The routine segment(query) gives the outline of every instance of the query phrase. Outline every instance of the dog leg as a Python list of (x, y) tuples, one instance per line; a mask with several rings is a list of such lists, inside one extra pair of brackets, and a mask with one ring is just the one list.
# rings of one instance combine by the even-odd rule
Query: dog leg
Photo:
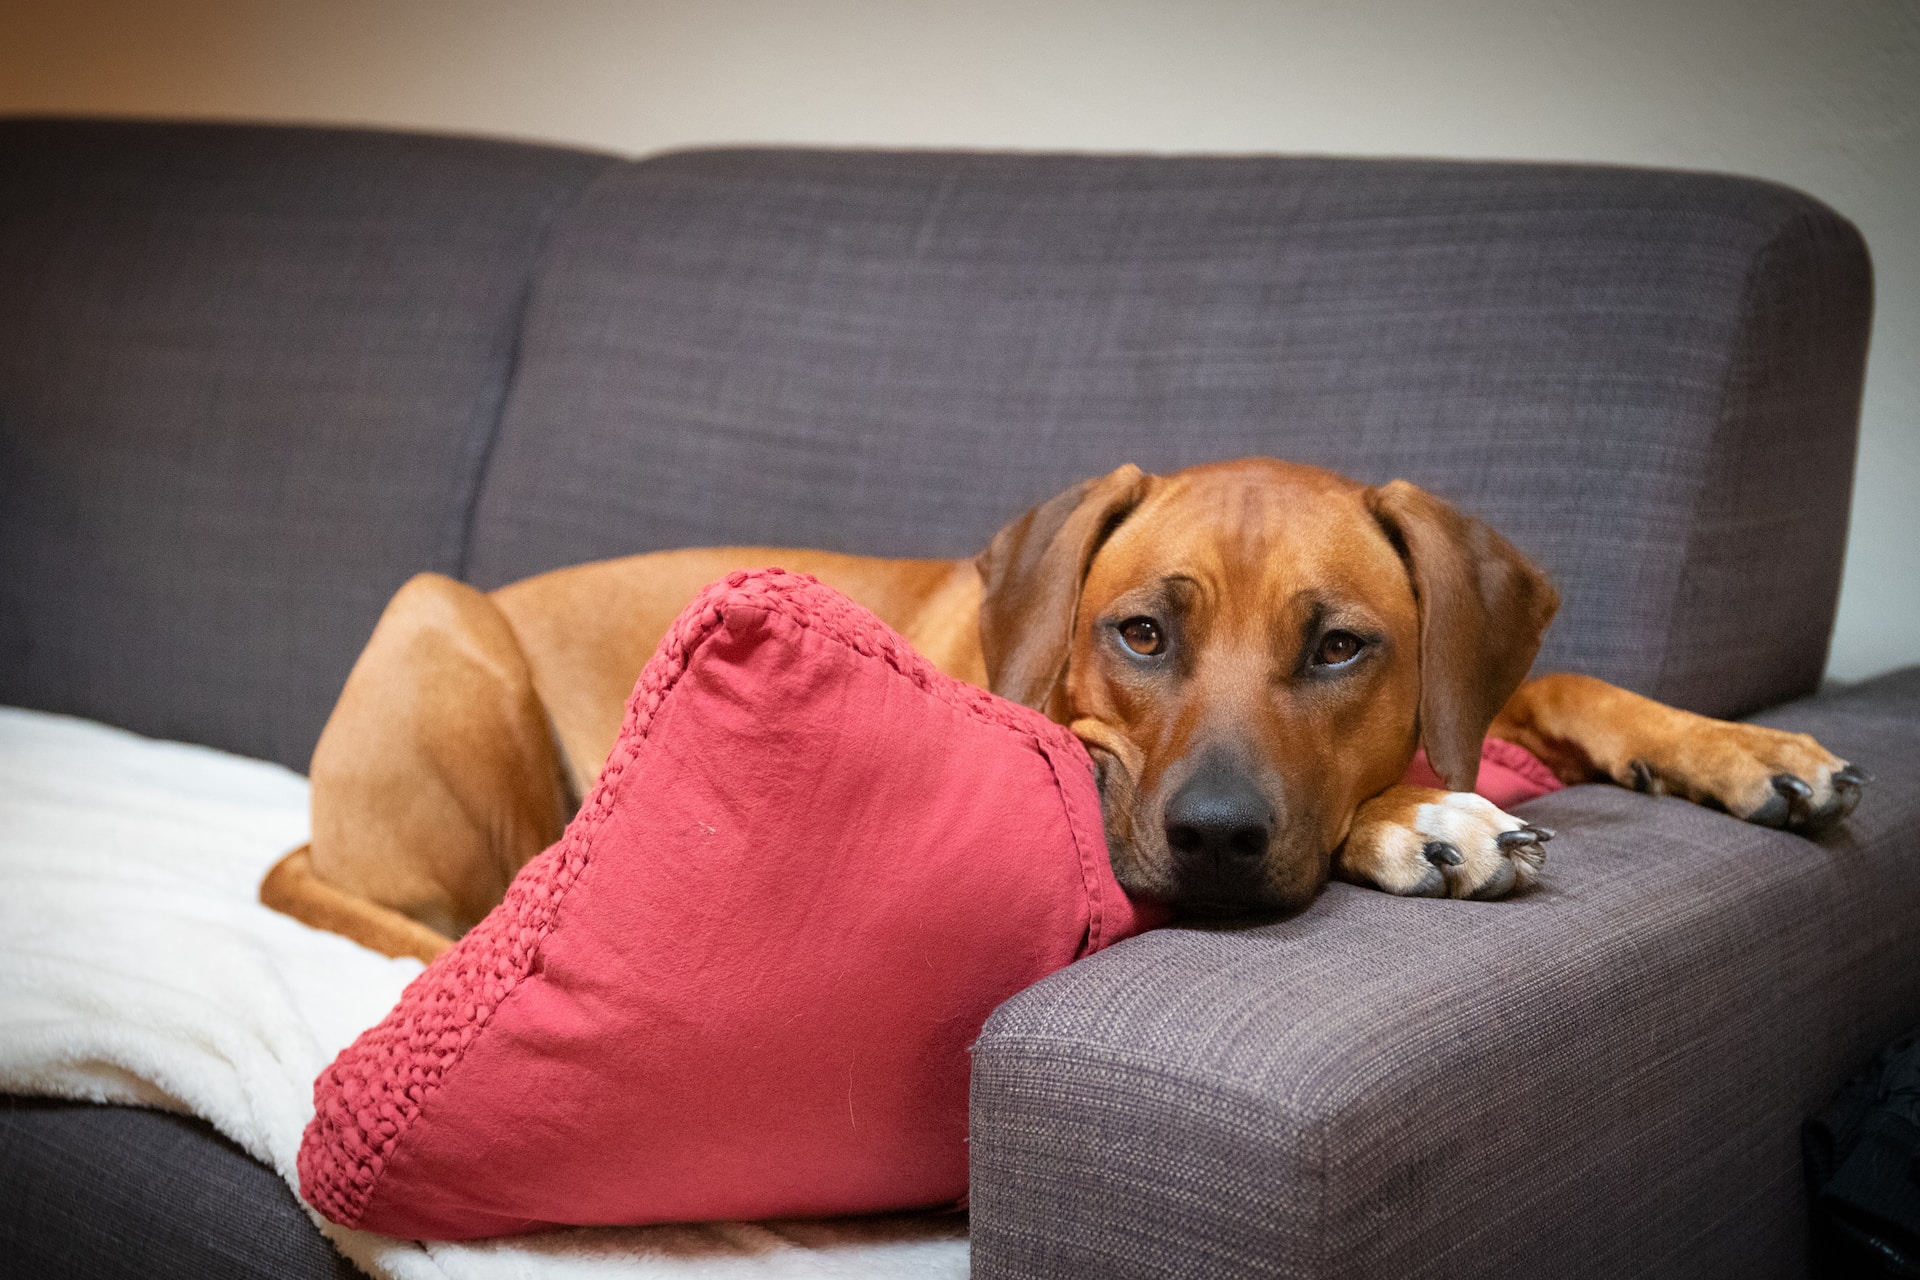
[(271, 868), (258, 889), (261, 903), (313, 927), (344, 935), (391, 957), (414, 956), (429, 964), (452, 944), (452, 939), (388, 907), (338, 889), (312, 873), (311, 847), (305, 844), (285, 856)]
[(285, 859), (261, 886), (264, 903), (310, 923), (342, 933), (388, 954), (420, 954), (430, 939), (400, 927), (395, 916), (449, 939), (463, 933), (499, 902), (518, 868), (558, 838), (571, 811), (554, 737), (513, 631), (491, 599), (471, 587), (437, 575), (419, 575), (395, 594), (353, 670), (315, 750), (311, 769), (313, 833), (310, 855)]
[(1566, 783), (1608, 780), (1645, 793), (1674, 795), (1727, 812), (1748, 822), (1815, 835), (1830, 829), (1854, 810), (1868, 777), (1806, 735), (1717, 720), (1672, 708), (1590, 677), (1556, 673), (1523, 684), (1505, 706), (1488, 732), (1529, 749)]
[(1484, 899), (1498, 898), (1533, 883), (1545, 861), (1544, 844), (1554, 833), (1503, 812), (1482, 796), (1397, 784), (1361, 806), (1334, 861), (1335, 872), (1343, 879), (1398, 895)]

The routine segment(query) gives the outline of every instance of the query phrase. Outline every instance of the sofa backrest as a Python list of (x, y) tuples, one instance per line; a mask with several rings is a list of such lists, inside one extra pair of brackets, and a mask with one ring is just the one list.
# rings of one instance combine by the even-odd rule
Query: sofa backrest
[(1870, 300), (1870, 272), (1857, 233), (1818, 202), (1770, 184), (1705, 175), (1586, 167), (1283, 158), (1203, 159), (715, 150), (630, 162), (473, 142), (311, 132), (25, 124), (1, 134), (0, 367), (2, 700), (66, 709), (300, 764), (383, 598), (412, 570), (436, 568), (491, 586), (565, 563), (679, 545), (764, 542), (888, 555), (971, 555), (1012, 515), (1074, 481), (1130, 460), (1152, 469), (1259, 452), (1322, 464), (1370, 481), (1411, 478), (1493, 522), (1555, 574), (1566, 601), (1539, 668), (1584, 670), (1700, 710), (1734, 714), (1805, 691), (1818, 681), (1838, 590)]
[(528, 281), (553, 217), (608, 160), (566, 151), (358, 132), (32, 121), (0, 122), (0, 701), (95, 717), (151, 734), (206, 743), (304, 768), (320, 727), (388, 595), (416, 570), (460, 571), (474, 491), (499, 417)]

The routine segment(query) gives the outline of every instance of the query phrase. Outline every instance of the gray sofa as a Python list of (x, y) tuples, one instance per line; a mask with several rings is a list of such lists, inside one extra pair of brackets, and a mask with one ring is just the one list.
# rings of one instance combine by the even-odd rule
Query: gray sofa
[[(1851, 821), (1817, 845), (1671, 800), (1579, 786), (1525, 810), (1558, 831), (1544, 889), (1505, 903), (1406, 901), (1336, 885), (1297, 917), (1146, 934), (1038, 984), (996, 1012), (973, 1053), (973, 1266), (979, 1276), (1799, 1275), (1808, 1248), (1797, 1124), (1920, 1011), (1920, 668), (1818, 697), (1847, 518), (1871, 290), (1866, 250), (1849, 224), (1802, 194), (1741, 178), (1610, 168), (1288, 158), (1157, 158), (731, 150), (638, 160), (471, 140), (341, 131), (20, 120), (0, 123), (0, 699), (304, 766), (331, 702), (389, 592), (426, 568), (492, 586), (559, 564), (674, 545), (764, 541), (887, 555), (970, 555), (1003, 520), (1077, 479), (1131, 459), (1150, 469), (1259, 452), (1319, 463), (1374, 482), (1405, 475), (1490, 520), (1553, 572), (1566, 599), (1539, 668), (1584, 670), (1690, 708), (1808, 730), (1879, 778)], [(341, 1273), (280, 1184), (199, 1126), (145, 1113), (18, 1101), (0, 1111), (0, 1253), (47, 1275)]]

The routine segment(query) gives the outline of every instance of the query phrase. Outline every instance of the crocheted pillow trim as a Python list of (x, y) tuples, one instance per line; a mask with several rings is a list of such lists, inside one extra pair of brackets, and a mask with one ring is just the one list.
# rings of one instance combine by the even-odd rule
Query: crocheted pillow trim
[[(502, 904), (407, 987), (394, 1011), (340, 1054), (314, 1083), (316, 1110), (296, 1159), (303, 1195), (333, 1222), (357, 1227), (381, 1173), (403, 1135), (497, 1010), (535, 968), (540, 943), (555, 926), (563, 901), (591, 862), (594, 838), (610, 814), (618, 784), (697, 649), (730, 612), (764, 610), (883, 662), (925, 692), (976, 719), (1028, 737), (1047, 761), (1061, 789), (1063, 768), (1091, 769), (1083, 748), (1067, 729), (941, 673), (886, 624), (808, 575), (770, 569), (736, 572), (704, 589), (669, 629), (631, 696), (617, 743), (590, 795), (560, 841), (528, 863), (510, 885)], [(1089, 927), (1080, 955), (1109, 943), (1097, 858), (1107, 858), (1103, 832), (1087, 830), (1067, 805), (1086, 892)]]

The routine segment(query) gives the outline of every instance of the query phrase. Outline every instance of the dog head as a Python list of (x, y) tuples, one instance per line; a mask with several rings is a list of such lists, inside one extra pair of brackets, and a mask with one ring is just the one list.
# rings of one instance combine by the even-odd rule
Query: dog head
[(1317, 468), (1253, 458), (1152, 477), (1129, 465), (1057, 496), (1004, 527), (977, 561), (982, 576), (981, 641), (992, 690), (1072, 728), (1096, 761), (1114, 872), (1128, 892), (1199, 913), (1300, 907), (1318, 892), (1359, 805), (1399, 780), (1421, 744), (1439, 775), (1458, 791), (1474, 787), (1484, 731), (1526, 674), (1559, 601), (1544, 575), (1495, 531), (1402, 480), (1371, 489)]

